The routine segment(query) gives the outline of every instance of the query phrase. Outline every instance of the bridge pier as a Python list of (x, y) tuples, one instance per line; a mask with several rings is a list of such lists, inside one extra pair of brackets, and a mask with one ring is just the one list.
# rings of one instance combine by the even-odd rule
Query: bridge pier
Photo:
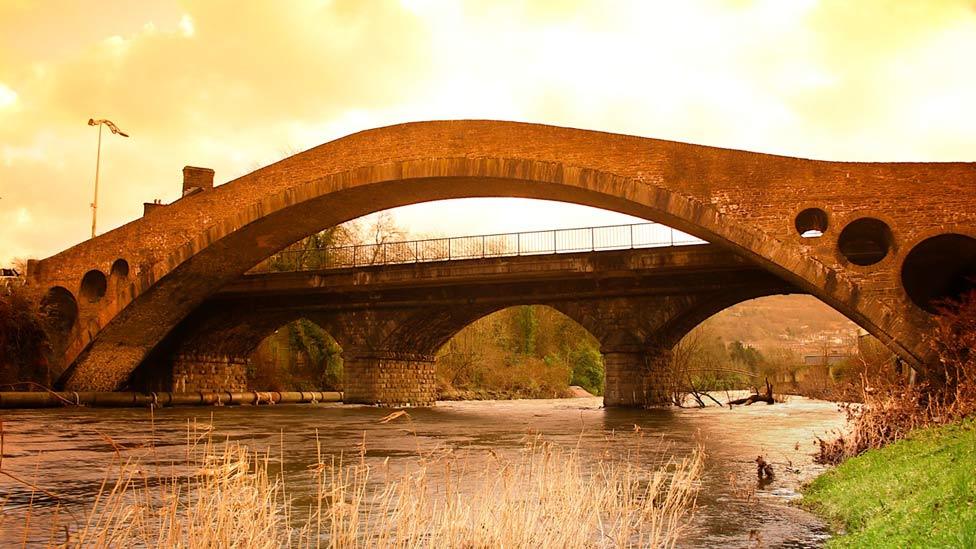
[(661, 350), (652, 354), (642, 350), (631, 348), (604, 350), (605, 380), (604, 407), (620, 407), (643, 408), (666, 406), (670, 404), (669, 391), (668, 367), (670, 360), (670, 350)]
[(173, 359), (172, 376), (172, 392), (238, 392), (247, 390), (247, 370), (249, 359), (219, 354), (177, 354)]
[(344, 359), (344, 389), (343, 402), (389, 406), (434, 406), (436, 399), (436, 387), (434, 357), (429, 355), (388, 351), (382, 352), (372, 351), (354, 352), (343, 353), (349, 357)]

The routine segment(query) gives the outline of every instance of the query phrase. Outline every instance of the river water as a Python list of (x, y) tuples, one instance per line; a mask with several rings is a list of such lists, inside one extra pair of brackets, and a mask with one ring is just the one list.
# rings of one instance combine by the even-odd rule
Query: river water
[[(526, 435), (540, 434), (556, 444), (580, 448), (584, 459), (597, 459), (602, 452), (631, 452), (638, 437), (644, 442), (640, 458), (654, 464), (668, 455), (684, 456), (699, 445), (707, 452), (706, 466), (692, 527), (680, 545), (691, 547), (820, 547), (829, 535), (823, 522), (790, 504), (801, 485), (824, 470), (811, 461), (816, 436), (824, 436), (843, 427), (843, 416), (835, 404), (792, 396), (787, 403), (729, 408), (646, 410), (603, 409), (601, 398), (546, 400), (443, 402), (432, 408), (408, 410), (410, 417), (387, 423), (378, 422), (390, 409), (329, 404), (258, 407), (184, 408), (155, 410), (152, 418), (146, 409), (65, 409), (2, 411), (4, 441), (2, 469), (47, 491), (74, 498), (79, 513), (110, 473), (115, 441), (124, 455), (162, 463), (183, 461), (188, 425), (212, 425), (215, 440), (241, 441), (255, 449), (277, 452), (284, 447), (286, 473), (292, 494), (311, 484), (301, 481), (316, 458), (316, 431), (324, 452), (356, 454), (365, 437), (368, 459), (378, 463), (388, 458), (394, 464), (417, 459), (418, 450), (456, 449), (487, 457), (488, 451), (513, 454), (523, 447)], [(34, 528), (49, 523), (58, 501), (5, 476), (0, 476), (0, 546), (20, 545), (28, 511)], [(757, 482), (755, 460), (761, 454), (774, 465), (775, 481), (762, 486)], [(155, 450), (146, 450), (151, 440)]]

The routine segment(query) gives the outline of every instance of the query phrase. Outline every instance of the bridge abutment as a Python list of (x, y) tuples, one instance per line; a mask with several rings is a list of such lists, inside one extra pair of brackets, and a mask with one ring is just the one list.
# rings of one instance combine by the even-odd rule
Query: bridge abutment
[(436, 399), (435, 365), (433, 356), (418, 354), (394, 352), (375, 352), (349, 353), (349, 357), (344, 360), (344, 387), (343, 402), (397, 407), (402, 406), (434, 406)]

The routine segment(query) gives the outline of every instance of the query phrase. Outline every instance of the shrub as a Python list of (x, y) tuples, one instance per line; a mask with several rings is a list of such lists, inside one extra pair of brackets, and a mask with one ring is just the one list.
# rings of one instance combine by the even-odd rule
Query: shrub
[(50, 384), (47, 357), (49, 346), (49, 337), (46, 331), (45, 317), (37, 301), (30, 296), (23, 287), (14, 286), (6, 293), (0, 294), (0, 383), (7, 384), (29, 381)]
[(605, 372), (602, 356), (597, 349), (585, 344), (581, 344), (568, 354), (568, 361), (571, 366), (571, 384), (579, 386), (595, 395), (603, 395)]
[(901, 439), (914, 429), (953, 422), (976, 413), (976, 332), (976, 290), (958, 302), (944, 303), (936, 322), (937, 326), (929, 341), (935, 360), (927, 376), (919, 383), (913, 384), (901, 378), (882, 374), (883, 368), (876, 363), (864, 361), (860, 378), (860, 388), (863, 404), (844, 404), (848, 418), (849, 434), (830, 441), (820, 440), (817, 460), (824, 463), (837, 463), (870, 449), (879, 448)]

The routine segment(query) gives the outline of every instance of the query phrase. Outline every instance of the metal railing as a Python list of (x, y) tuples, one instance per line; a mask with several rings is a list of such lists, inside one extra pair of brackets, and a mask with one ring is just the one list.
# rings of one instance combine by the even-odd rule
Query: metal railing
[(485, 258), (586, 252), (705, 244), (707, 242), (658, 223), (633, 224), (470, 236), (451, 237), (322, 248), (283, 251), (271, 256), (250, 272), (282, 272), (327, 269)]

